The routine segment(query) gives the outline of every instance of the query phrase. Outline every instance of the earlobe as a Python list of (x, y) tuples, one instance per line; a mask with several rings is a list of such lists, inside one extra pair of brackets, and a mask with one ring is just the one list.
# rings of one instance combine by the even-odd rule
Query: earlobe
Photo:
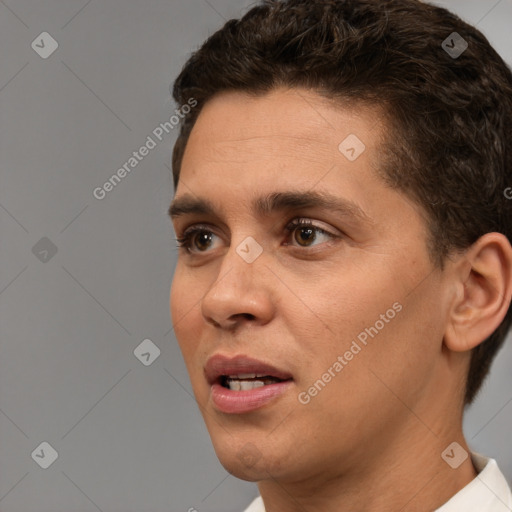
[(499, 233), (487, 233), (481, 237), (464, 253), (457, 265), (457, 273), (454, 272), (455, 297), (449, 314), (447, 327), (444, 338), (444, 343), (450, 350), (458, 352), (471, 350), (484, 341), (496, 330), (505, 317), (510, 305), (512, 293), (512, 248), (506, 236)]

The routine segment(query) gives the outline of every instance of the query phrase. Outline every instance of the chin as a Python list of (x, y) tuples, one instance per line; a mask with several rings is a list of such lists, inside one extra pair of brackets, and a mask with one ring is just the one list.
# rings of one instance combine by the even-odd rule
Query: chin
[(235, 441), (231, 436), (227, 435), (225, 439), (219, 442), (214, 442), (213, 445), (218, 460), (227, 472), (240, 479), (248, 481), (257, 481), (268, 477), (268, 473), (265, 471), (264, 456), (256, 447), (248, 442), (242, 441)]
[(261, 443), (251, 435), (244, 436), (230, 435), (226, 433), (224, 434), (219, 434), (222, 438), (212, 439), (215, 452), (219, 461), (225, 470), (237, 478), (247, 481), (256, 482), (273, 478), (278, 478), (283, 477), (283, 464), (288, 458), (285, 453), (280, 453), (277, 447), (271, 445), (267, 442), (262, 441)]
[(219, 461), (226, 471), (238, 479), (250, 482), (256, 482), (270, 478), (268, 472), (261, 470), (256, 469), (256, 467), (250, 468), (246, 467), (243, 463), (235, 458), (227, 458), (223, 459), (219, 458)]

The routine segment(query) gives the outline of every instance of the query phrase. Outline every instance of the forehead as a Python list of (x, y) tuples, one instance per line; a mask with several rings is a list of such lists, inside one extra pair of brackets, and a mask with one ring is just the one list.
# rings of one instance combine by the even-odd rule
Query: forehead
[[(246, 179), (252, 175), (260, 187), (267, 180), (275, 180), (289, 174), (305, 180), (304, 185), (312, 185), (335, 165), (344, 168), (344, 172), (357, 172), (362, 175), (364, 166), (375, 165), (378, 156), (376, 152), (378, 138), (382, 132), (380, 114), (377, 108), (360, 105), (336, 103), (321, 96), (314, 92), (301, 89), (278, 89), (264, 95), (254, 96), (241, 92), (224, 92), (209, 100), (203, 108), (190, 135), (183, 157), (180, 178), (186, 181), (198, 178), (208, 181), (221, 175), (233, 186), (240, 182), (242, 175)], [(349, 161), (340, 149), (345, 140), (356, 143), (356, 151), (363, 153), (356, 161)]]

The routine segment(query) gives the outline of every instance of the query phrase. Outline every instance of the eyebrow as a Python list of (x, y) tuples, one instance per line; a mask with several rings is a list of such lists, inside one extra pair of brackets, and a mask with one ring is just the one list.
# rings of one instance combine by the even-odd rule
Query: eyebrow
[[(252, 212), (261, 217), (269, 215), (277, 211), (295, 210), (314, 207), (329, 210), (363, 223), (373, 225), (373, 221), (359, 206), (352, 201), (335, 196), (327, 192), (311, 191), (299, 192), (288, 191), (284, 192), (276, 192), (254, 199), (251, 205)], [(195, 197), (189, 194), (185, 194), (173, 200), (167, 213), (173, 221), (182, 216), (194, 214), (217, 217), (215, 206), (209, 200)]]

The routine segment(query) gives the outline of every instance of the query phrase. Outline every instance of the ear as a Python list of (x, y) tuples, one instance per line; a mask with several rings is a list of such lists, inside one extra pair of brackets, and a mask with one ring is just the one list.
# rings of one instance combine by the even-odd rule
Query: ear
[(478, 239), (459, 259), (455, 265), (454, 275), (455, 297), (448, 315), (448, 321), (444, 339), (445, 345), (451, 350), (456, 352), (469, 351), (487, 339), (498, 327), (505, 317), (510, 305), (512, 293), (512, 248), (507, 237), (499, 233), (487, 233)]

